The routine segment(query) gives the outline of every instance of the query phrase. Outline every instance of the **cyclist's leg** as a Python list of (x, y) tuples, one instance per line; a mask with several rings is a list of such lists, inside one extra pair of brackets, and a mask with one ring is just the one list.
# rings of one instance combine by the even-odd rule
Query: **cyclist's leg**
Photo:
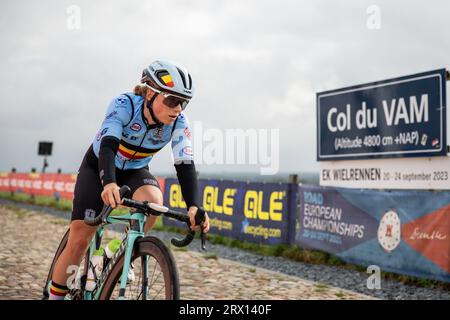
[(68, 286), (67, 281), (70, 276), (73, 275), (74, 267), (78, 268), (82, 260), (88, 246), (97, 228), (86, 225), (83, 220), (73, 220), (70, 225), (70, 230), (68, 242), (65, 248), (59, 257), (55, 265), (52, 278), (52, 283)]
[[(130, 187), (132, 194), (132, 198), (136, 200), (144, 201), (144, 200), (163, 205), (163, 196), (158, 182), (155, 177), (151, 174), (147, 168), (141, 168), (143, 169), (131, 170), (127, 170), (123, 171), (118, 174), (118, 179), (121, 185), (127, 185)], [(154, 225), (158, 217), (154, 216), (150, 216), (147, 221), (144, 228), (145, 232), (149, 232)]]
[[(154, 203), (162, 205), (163, 203), (163, 196), (161, 191), (158, 187), (147, 185), (145, 185), (138, 188), (133, 195), (133, 199), (143, 201), (145, 200)], [(146, 222), (144, 227), (144, 231), (147, 232), (151, 230), (156, 222), (158, 216), (150, 216)]]
[(79, 170), (75, 187), (74, 194), (72, 217), (68, 242), (65, 248), (56, 262), (52, 277), (52, 284), (56, 284), (63, 287), (67, 285), (67, 279), (74, 273), (70, 273), (69, 265), (78, 267), (97, 228), (86, 225), (83, 220), (86, 214), (93, 215), (99, 215), (103, 206), (103, 202), (100, 195), (103, 189), (98, 175), (98, 169), (88, 162), (86, 156), (83, 160)]

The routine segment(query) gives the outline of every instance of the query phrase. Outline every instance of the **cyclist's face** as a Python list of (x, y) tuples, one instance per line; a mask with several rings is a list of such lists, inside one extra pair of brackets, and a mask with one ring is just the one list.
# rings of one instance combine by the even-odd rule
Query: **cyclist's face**
[(169, 125), (173, 123), (181, 112), (182, 110), (181, 105), (176, 105), (175, 103), (175, 108), (171, 101), (167, 101), (165, 97), (160, 93), (156, 98), (153, 103), (153, 110), (157, 118), (164, 124)]

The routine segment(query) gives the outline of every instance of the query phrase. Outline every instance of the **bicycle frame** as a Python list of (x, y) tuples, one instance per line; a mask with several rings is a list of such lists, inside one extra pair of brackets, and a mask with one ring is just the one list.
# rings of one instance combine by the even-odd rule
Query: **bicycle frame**
[[(131, 228), (128, 231), (126, 237), (122, 242), (119, 248), (100, 275), (97, 287), (94, 291), (87, 291), (82, 287), (83, 295), (84, 300), (97, 300), (102, 292), (105, 280), (120, 256), (125, 252), (124, 259), (124, 263), (121, 277), (119, 295), (119, 300), (124, 300), (125, 296), (128, 274), (135, 242), (140, 238), (144, 237), (144, 227), (147, 217), (145, 214), (138, 212), (134, 212), (118, 216), (109, 216), (107, 219), (107, 224), (131, 224)], [(104, 228), (101, 224), (97, 230), (95, 236), (91, 242), (89, 249), (86, 255), (86, 261), (88, 261), (88, 268), (91, 267), (89, 264), (94, 251), (100, 248), (101, 241), (103, 234)], [(148, 256), (145, 260), (144, 277), (143, 285), (144, 287), (144, 298), (146, 298), (148, 281)], [(84, 270), (84, 275), (87, 276), (88, 269)]]
[[(171, 238), (171, 244), (177, 247), (185, 247), (191, 243), (195, 235), (195, 231), (190, 228), (190, 219), (188, 215), (175, 210), (172, 210), (162, 205), (130, 199), (126, 197), (132, 190), (124, 184), (119, 191), (122, 201), (122, 206), (135, 209), (124, 215), (110, 215), (114, 209), (110, 206), (105, 205), (99, 215), (95, 217), (86, 216), (83, 221), (90, 226), (97, 227), (95, 235), (90, 244), (85, 256), (84, 271), (81, 278), (77, 272), (75, 285), (72, 289), (71, 297), (76, 299), (81, 298), (88, 300), (96, 300), (100, 298), (106, 281), (110, 275), (112, 270), (117, 263), (119, 258), (123, 257), (123, 262), (122, 273), (120, 277), (119, 299), (125, 299), (126, 289), (133, 251), (135, 248), (136, 241), (145, 236), (144, 227), (148, 216), (160, 216), (160, 215), (180, 221), (185, 222), (188, 229), (187, 235), (183, 239)], [(131, 227), (127, 232), (117, 251), (104, 267), (98, 278), (94, 269), (94, 277), (96, 277), (96, 286), (93, 291), (86, 291), (86, 285), (89, 269), (92, 268), (91, 261), (94, 252), (100, 248), (102, 238), (105, 224), (121, 224), (130, 225)], [(148, 256), (144, 255), (141, 258), (143, 298), (147, 299), (148, 283), (148, 268), (149, 260)], [(202, 208), (198, 208), (198, 211), (195, 217), (195, 224), (202, 227), (200, 232), (201, 244), (201, 248), (205, 250), (206, 235), (203, 231), (203, 223), (205, 220), (206, 213)], [(49, 291), (51, 282), (51, 278), (44, 287), (44, 298), (49, 297), (45, 293)], [(52, 275), (52, 269), (58, 256), (56, 254), (49, 273), (48, 280)], [(68, 232), (63, 239), (67, 242)], [(70, 294), (66, 298), (70, 299)]]

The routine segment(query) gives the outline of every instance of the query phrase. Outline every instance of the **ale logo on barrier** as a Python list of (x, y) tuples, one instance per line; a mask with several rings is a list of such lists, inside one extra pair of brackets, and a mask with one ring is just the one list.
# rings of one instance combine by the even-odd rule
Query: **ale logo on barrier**
[(378, 232), (378, 240), (381, 246), (388, 252), (390, 252), (397, 248), (400, 243), (401, 239), (401, 224), (400, 219), (397, 213), (393, 210), (389, 210), (389, 211), (385, 213), (380, 221)]
[(185, 202), (182, 197), (181, 187), (177, 184), (174, 184), (170, 186), (169, 197), (169, 203), (172, 208), (186, 208), (187, 206)]

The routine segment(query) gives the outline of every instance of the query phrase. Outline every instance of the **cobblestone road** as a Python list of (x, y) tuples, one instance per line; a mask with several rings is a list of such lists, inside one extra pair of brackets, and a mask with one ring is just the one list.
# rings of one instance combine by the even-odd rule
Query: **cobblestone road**
[[(373, 299), (361, 294), (317, 283), (275, 272), (191, 251), (174, 251), (175, 258), (179, 267), (182, 299), (224, 299), (237, 300), (260, 299), (276, 299), (280, 300), (291, 299)], [(0, 206), (0, 299), (41, 299), (42, 286), (55, 251), (68, 225), (67, 220), (38, 212), (28, 211), (10, 206)], [(117, 236), (114, 232), (108, 231), (104, 236), (109, 237)]]

